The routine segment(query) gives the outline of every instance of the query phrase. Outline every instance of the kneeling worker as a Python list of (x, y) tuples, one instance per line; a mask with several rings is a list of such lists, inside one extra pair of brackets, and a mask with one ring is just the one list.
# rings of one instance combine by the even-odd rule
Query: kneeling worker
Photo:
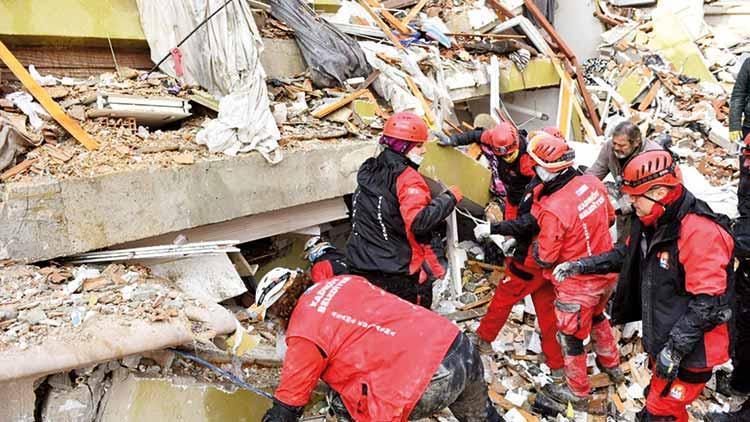
[[(280, 422), (297, 421), (320, 377), (339, 395), (344, 408), (342, 416), (357, 421), (403, 421), (427, 417), (447, 407), (460, 422), (504, 421), (490, 402), (479, 353), (469, 339), (450, 321), (421, 307), (407, 302), (371, 284), (363, 277), (343, 275), (313, 284), (298, 300), (290, 319), (286, 335), (287, 349), (279, 386), (276, 391), (274, 405), (264, 416), (263, 422)], [(283, 283), (291, 283), (298, 273), (285, 269), (275, 269), (267, 274)], [(275, 284), (271, 279), (260, 284)], [(269, 296), (269, 302), (279, 298)]]

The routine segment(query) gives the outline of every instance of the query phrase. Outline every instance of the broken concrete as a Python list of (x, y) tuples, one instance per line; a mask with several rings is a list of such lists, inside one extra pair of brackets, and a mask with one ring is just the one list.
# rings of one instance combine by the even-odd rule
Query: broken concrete
[(124, 379), (117, 379), (123, 375), (118, 372), (111, 388), (106, 397), (106, 407), (103, 413), (102, 422), (132, 422), (178, 420), (185, 422), (220, 421), (259, 421), (270, 406), (270, 401), (243, 390), (231, 393), (219, 389), (212, 385), (197, 383), (192, 379), (180, 378), (170, 379), (144, 379), (126, 373)]
[(152, 274), (166, 278), (175, 283), (184, 292), (197, 298), (218, 303), (230, 298), (238, 296), (247, 291), (232, 262), (226, 254), (205, 256), (177, 260), (150, 266)]
[(284, 161), (274, 166), (270, 165), (259, 155), (249, 155), (198, 163), (177, 168), (144, 170), (110, 174), (84, 179), (55, 180), (50, 178), (39, 178), (33, 183), (8, 183), (1, 187), (0, 198), (0, 259), (11, 258), (26, 263), (79, 253), (152, 236), (341, 196), (353, 192), (356, 185), (355, 175), (360, 163), (374, 154), (375, 144), (360, 142), (321, 146), (313, 150), (287, 152)]
[(36, 399), (34, 391), (36, 377), (17, 379), (0, 383), (0, 400), (3, 404), (0, 408), (0, 420), (18, 422), (34, 422), (35, 400)]

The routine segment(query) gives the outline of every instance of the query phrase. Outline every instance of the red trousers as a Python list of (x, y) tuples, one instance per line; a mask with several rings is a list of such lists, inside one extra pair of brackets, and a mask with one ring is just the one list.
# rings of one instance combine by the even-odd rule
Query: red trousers
[(701, 393), (706, 383), (688, 383), (679, 379), (674, 380), (666, 392), (664, 391), (670, 381), (653, 375), (650, 382), (648, 395), (646, 399), (646, 409), (652, 416), (673, 417), (676, 422), (688, 422), (689, 418), (686, 410), (686, 406), (692, 403)]
[(483, 317), (477, 332), (478, 336), (486, 341), (493, 342), (509, 317), (513, 306), (527, 295), (531, 295), (534, 304), (541, 333), (542, 349), (547, 359), (546, 364), (552, 369), (561, 369), (564, 364), (561, 350), (556, 338), (557, 331), (555, 322), (554, 305), (555, 294), (553, 285), (543, 277), (541, 269), (530, 268), (514, 261), (517, 267), (533, 277), (529, 280), (525, 280), (510, 270), (506, 271), (506, 277), (501, 281), (496, 290), (485, 317)]
[(557, 327), (560, 333), (565, 359), (565, 372), (568, 385), (573, 393), (579, 396), (585, 396), (589, 394), (590, 388), (586, 362), (586, 354), (583, 348), (583, 341), (590, 335), (599, 364), (609, 369), (620, 364), (620, 356), (609, 321), (603, 314), (608, 300), (612, 292), (613, 284), (610, 280), (603, 278), (592, 280), (567, 280), (558, 285), (556, 289), (557, 297), (555, 304), (555, 313), (557, 321)]

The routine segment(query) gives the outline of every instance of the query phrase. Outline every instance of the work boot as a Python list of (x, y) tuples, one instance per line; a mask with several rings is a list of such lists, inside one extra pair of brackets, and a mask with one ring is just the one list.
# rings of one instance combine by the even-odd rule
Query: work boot
[(565, 379), (565, 375), (564, 368), (559, 368), (557, 369), (551, 369), (550, 372), (550, 377), (554, 383), (562, 383)]
[(491, 343), (483, 339), (475, 333), (469, 333), (468, 336), (479, 352), (480, 354), (487, 355), (493, 355), (494, 353)]
[(601, 372), (606, 374), (613, 383), (617, 385), (625, 382), (626, 380), (625, 376), (622, 370), (619, 366), (611, 367), (613, 368), (609, 368), (602, 366), (597, 360), (597, 366)]
[(734, 412), (724, 413), (719, 413), (715, 412), (706, 414), (704, 419), (709, 422), (743, 422), (750, 421), (750, 398), (743, 403), (741, 408)]
[(573, 406), (574, 409), (584, 411), (588, 411), (588, 404), (589, 400), (588, 396), (579, 396), (572, 392), (566, 382), (562, 384), (548, 384), (543, 389), (543, 393), (558, 403), (565, 405), (569, 403)]

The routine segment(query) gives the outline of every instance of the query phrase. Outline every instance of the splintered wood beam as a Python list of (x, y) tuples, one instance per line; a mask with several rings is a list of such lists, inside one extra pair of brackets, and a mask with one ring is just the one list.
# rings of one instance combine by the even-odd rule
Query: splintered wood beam
[(424, 7), (427, 4), (428, 0), (420, 0), (409, 12), (405, 18), (401, 21), (404, 25), (406, 25), (418, 15)]
[(96, 150), (100, 145), (70, 117), (61, 108), (50, 96), (44, 88), (36, 82), (23, 66), (4, 44), (0, 40), (0, 58), (8, 68), (21, 82), (24, 86), (31, 94), (53, 118), (79, 142), (89, 150)]
[(368, 88), (380, 74), (380, 70), (375, 70), (357, 90), (326, 106), (311, 113), (313, 117), (320, 119), (336, 111), (364, 95), (366, 95)]
[(393, 34), (391, 30), (370, 5), (364, 0), (359, 0), (359, 2), (367, 12), (371, 16), (378, 26), (384, 33), (395, 47), (400, 50), (405, 50), (399, 39)]

